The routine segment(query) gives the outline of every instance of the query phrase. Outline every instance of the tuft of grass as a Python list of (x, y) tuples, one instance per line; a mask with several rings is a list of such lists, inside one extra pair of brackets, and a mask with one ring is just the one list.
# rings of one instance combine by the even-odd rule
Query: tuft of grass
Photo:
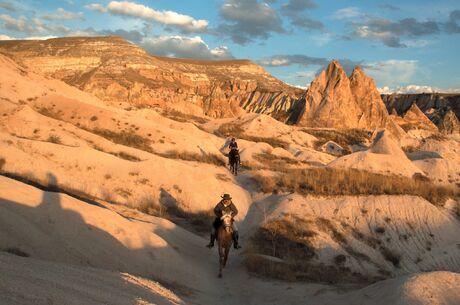
[(201, 117), (189, 114), (185, 114), (176, 110), (172, 109), (166, 109), (168, 110), (163, 110), (162, 115), (170, 119), (180, 122), (195, 122), (201, 124), (207, 123), (210, 120), (203, 117)]
[(359, 145), (364, 143), (370, 139), (371, 135), (368, 131), (361, 129), (354, 129), (332, 130), (305, 129), (303, 131), (312, 135), (319, 139), (315, 144), (315, 148), (317, 149), (329, 141), (332, 141), (338, 144), (345, 149), (350, 146), (355, 144)]
[(267, 193), (278, 192), (296, 192), (302, 194), (329, 195), (410, 195), (423, 197), (435, 205), (441, 205), (450, 197), (457, 195), (452, 187), (436, 185), (426, 181), (422, 181), (400, 176), (389, 176), (353, 169), (337, 169), (326, 167), (319, 168), (297, 169), (287, 169), (272, 176), (268, 176), (255, 175), (253, 178), (258, 185), (260, 191)]
[(399, 268), (400, 266), (400, 264), (401, 256), (397, 253), (384, 246), (380, 246), (380, 249), (381, 253), (386, 260), (392, 263), (394, 267)]
[(116, 132), (111, 130), (99, 128), (93, 128), (95, 129), (87, 130), (105, 138), (115, 143), (135, 148), (149, 152), (153, 152), (150, 145), (151, 141), (150, 140), (130, 131), (124, 131)]
[[(336, 256), (331, 266), (318, 261), (316, 251), (312, 242), (317, 233), (313, 229), (318, 223), (292, 216), (286, 217), (271, 220), (263, 224), (250, 239), (249, 244), (250, 253), (246, 254), (244, 264), (249, 271), (258, 275), (266, 277), (289, 281), (308, 281), (334, 283), (343, 282), (368, 282), (372, 280), (352, 271), (345, 266), (346, 256), (342, 254)], [(323, 222), (328, 228), (331, 226), (324, 221)]]
[(166, 158), (179, 159), (189, 161), (194, 161), (211, 164), (214, 164), (218, 166), (225, 166), (225, 162), (218, 156), (213, 154), (207, 153), (194, 153), (183, 151), (170, 150), (164, 153), (156, 153), (159, 155)]
[(158, 198), (148, 195), (140, 201), (136, 208), (140, 211), (146, 214), (167, 219), (176, 224), (185, 227), (198, 234), (208, 234), (211, 229), (211, 225), (214, 218), (214, 214), (213, 209), (192, 213), (183, 209), (176, 204), (174, 205), (163, 205)]
[(271, 137), (259, 137), (246, 135), (244, 130), (241, 126), (234, 124), (230, 123), (226, 123), (221, 125), (215, 132), (216, 136), (226, 137), (231, 136), (236, 138), (243, 139), (254, 142), (263, 142), (267, 143), (273, 147), (287, 148), (288, 143), (277, 138)]
[(59, 136), (51, 134), (48, 138), (47, 141), (55, 144), (60, 144), (61, 142), (61, 140)]
[(30, 257), (30, 255), (24, 251), (18, 248), (12, 247), (4, 249), (0, 250), (14, 255), (16, 255), (22, 257)]

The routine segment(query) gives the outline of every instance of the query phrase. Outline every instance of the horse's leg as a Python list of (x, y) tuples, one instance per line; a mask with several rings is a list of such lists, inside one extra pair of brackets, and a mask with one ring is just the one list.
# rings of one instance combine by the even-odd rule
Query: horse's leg
[(231, 245), (226, 245), (225, 249), (224, 260), (223, 265), (225, 268), (227, 261), (228, 257), (230, 248)]
[(219, 244), (219, 272), (218, 277), (220, 278), (222, 277), (223, 261), (223, 256), (224, 254), (222, 250), (222, 248)]

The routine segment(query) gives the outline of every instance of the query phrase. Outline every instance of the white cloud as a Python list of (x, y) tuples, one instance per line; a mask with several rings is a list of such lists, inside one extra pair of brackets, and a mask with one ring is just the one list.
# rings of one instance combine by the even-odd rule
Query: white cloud
[(347, 7), (345, 8), (339, 9), (334, 12), (331, 16), (331, 19), (340, 20), (349, 19), (353, 19), (363, 17), (366, 15), (357, 7)]
[(0, 34), (0, 40), (13, 40), (16, 39), (7, 35), (1, 34)]
[(47, 15), (43, 16), (43, 19), (50, 20), (73, 20), (77, 19), (84, 20), (84, 17), (82, 12), (74, 13), (76, 12), (71, 12), (67, 11), (62, 8), (58, 8), (54, 14)]
[(126, 1), (112, 1), (105, 7), (95, 3), (84, 6), (88, 9), (103, 12), (108, 12), (112, 14), (133, 17), (154, 21), (163, 24), (163, 25), (176, 27), (185, 32), (202, 32), (207, 31), (208, 21), (204, 20), (197, 20), (190, 16), (185, 15), (172, 11), (159, 11), (144, 5)]
[(386, 86), (394, 88), (402, 84), (406, 84), (411, 82), (413, 77), (416, 73), (418, 68), (416, 60), (387, 60), (378, 62), (370, 63), (363, 65), (363, 69), (376, 80), (377, 83)]
[(103, 5), (96, 3), (92, 3), (94, 4), (90, 4), (83, 6), (87, 9), (100, 12), (103, 13), (107, 12), (107, 7), (106, 9)]
[(45, 40), (55, 38), (57, 38), (57, 36), (49, 35), (47, 36), (31, 36), (23, 38), (21, 39), (30, 40)]
[(443, 89), (435, 87), (424, 85), (416, 85), (412, 84), (410, 85), (393, 88), (386, 86), (379, 88), (378, 89), (381, 94), (390, 94), (394, 93), (399, 94), (410, 94), (431, 93), (460, 93), (460, 88), (456, 89), (452, 88), (447, 89)]
[(41, 30), (41, 25), (39, 24), (32, 24), (23, 16), (18, 17), (20, 18), (14, 18), (10, 16), (5, 14), (1, 14), (0, 17), (0, 21), (3, 21), (4, 26), (7, 30), (21, 32), (30, 33), (37, 32)]
[(175, 57), (186, 58), (209, 59), (223, 59), (234, 58), (226, 46), (222, 46), (212, 49), (204, 42), (200, 36), (191, 37), (175, 36), (160, 36), (156, 37), (143, 38), (140, 45), (151, 53), (155, 55), (170, 56)]

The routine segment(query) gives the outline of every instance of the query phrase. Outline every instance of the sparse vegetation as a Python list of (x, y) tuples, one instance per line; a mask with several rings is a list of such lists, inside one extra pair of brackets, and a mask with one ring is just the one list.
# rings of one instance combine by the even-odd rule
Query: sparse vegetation
[(399, 176), (389, 176), (353, 169), (344, 170), (325, 167), (320, 168), (298, 169), (287, 169), (272, 176), (265, 176), (257, 175), (252, 178), (258, 183), (260, 191), (267, 193), (272, 193), (273, 191), (292, 192), (303, 194), (328, 195), (366, 195), (370, 194), (375, 195), (383, 194), (390, 195), (409, 195), (420, 196), (437, 205), (442, 205), (447, 198), (456, 196), (453, 187), (435, 185), (430, 182), (415, 180), (410, 178)]
[(288, 143), (277, 138), (271, 137), (259, 137), (246, 135), (243, 130), (241, 126), (234, 124), (230, 123), (226, 123), (221, 125), (215, 132), (216, 136), (226, 137), (230, 136), (254, 142), (263, 142), (267, 143), (273, 147), (279, 147), (286, 148), (288, 145)]
[(179, 151), (171, 150), (164, 153), (156, 153), (159, 155), (166, 158), (186, 160), (187, 161), (195, 161), (205, 163), (214, 164), (218, 166), (224, 166), (225, 162), (218, 156), (213, 154), (207, 153), (194, 153), (183, 151)]
[(3, 249), (0, 251), (3, 251), (17, 256), (24, 257), (30, 257), (30, 255), (24, 251), (18, 248), (14, 247), (10, 247), (10, 248)]
[(316, 150), (330, 140), (338, 144), (342, 147), (347, 151), (347, 147), (357, 144), (358, 145), (365, 143), (366, 141), (370, 139), (371, 135), (368, 131), (361, 129), (354, 129), (332, 130), (306, 129), (303, 130), (303, 131), (312, 135), (319, 139), (315, 144)]
[(150, 147), (151, 142), (150, 140), (130, 131), (123, 131), (117, 132), (106, 129), (96, 128), (91, 130), (87, 130), (105, 138), (115, 143), (135, 148), (149, 152), (152, 152), (151, 145)]
[[(342, 254), (337, 255), (329, 265), (316, 260), (317, 255), (311, 239), (317, 234), (314, 230), (316, 223), (295, 217), (286, 217), (269, 221), (259, 228), (250, 241), (250, 251), (245, 258), (245, 265), (249, 271), (262, 276), (290, 281), (307, 281), (336, 283), (346, 281), (359, 282), (372, 280), (353, 272), (349, 268), (345, 267), (346, 256)], [(329, 227), (329, 224), (322, 223)]]
[(5, 159), (2, 157), (0, 157), (0, 172), (2, 172), (3, 168), (6, 163)]
[(49, 142), (56, 144), (60, 144), (61, 142), (61, 140), (59, 136), (55, 135), (52, 134), (51, 136), (50, 134), (47, 140)]
[(214, 218), (214, 213), (212, 209), (195, 213), (188, 212), (176, 204), (172, 205), (165, 205), (161, 203), (159, 199), (151, 195), (150, 195), (143, 198), (135, 208), (142, 212), (150, 215), (167, 219), (177, 224), (188, 228), (194, 232), (200, 234), (208, 234), (211, 228), (211, 224)]
[(185, 114), (176, 110), (170, 109), (166, 109), (168, 110), (163, 110), (162, 115), (173, 120), (180, 122), (195, 122), (201, 124), (203, 124), (209, 121), (209, 119), (189, 114)]
[(380, 250), (384, 258), (388, 261), (392, 263), (394, 267), (399, 268), (400, 266), (400, 264), (401, 256), (395, 252), (384, 246), (380, 246)]
[(98, 117), (97, 116), (93, 116), (89, 119), (92, 121), (94, 121), (98, 120)]

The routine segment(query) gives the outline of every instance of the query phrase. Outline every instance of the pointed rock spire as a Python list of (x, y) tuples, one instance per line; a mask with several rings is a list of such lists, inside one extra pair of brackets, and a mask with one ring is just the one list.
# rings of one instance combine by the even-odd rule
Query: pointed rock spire
[(361, 68), (356, 67), (350, 79), (338, 61), (334, 60), (329, 63), (326, 69), (321, 72), (311, 84), (305, 96), (304, 101), (305, 106), (297, 122), (300, 125), (316, 127), (349, 128), (365, 128), (374, 129), (380, 127), (384, 127), (388, 116), (386, 108), (381, 99), (373, 80), (364, 73)]

